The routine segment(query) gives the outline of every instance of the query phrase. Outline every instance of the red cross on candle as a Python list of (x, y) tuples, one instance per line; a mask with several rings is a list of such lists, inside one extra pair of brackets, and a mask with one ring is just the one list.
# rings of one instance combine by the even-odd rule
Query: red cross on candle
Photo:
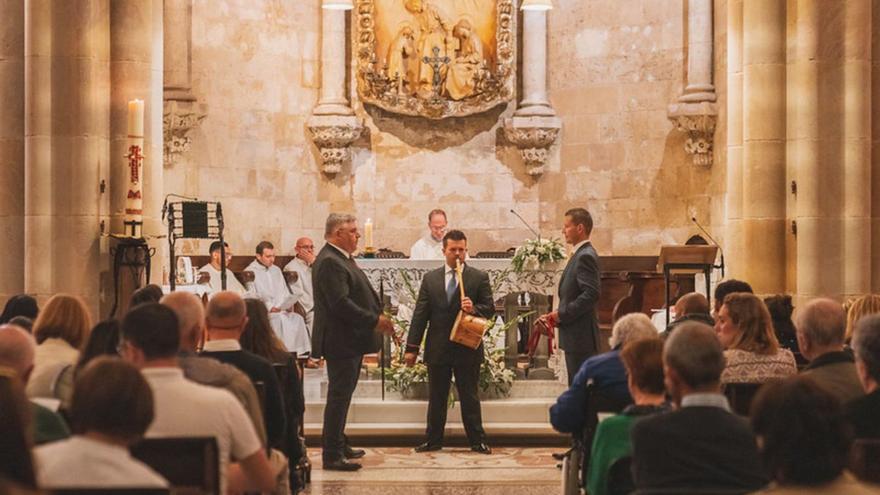
[(129, 159), (130, 175), (130, 181), (135, 184), (139, 182), (139, 167), (144, 156), (142, 155), (140, 146), (134, 145), (129, 146), (129, 153), (125, 156)]

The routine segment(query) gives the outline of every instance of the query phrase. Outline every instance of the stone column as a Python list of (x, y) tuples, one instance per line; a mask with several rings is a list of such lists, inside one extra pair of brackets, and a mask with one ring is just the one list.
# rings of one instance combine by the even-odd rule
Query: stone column
[(513, 118), (505, 120), (505, 137), (519, 148), (528, 174), (538, 178), (544, 171), (545, 165), (549, 157), (549, 148), (556, 142), (562, 125), (548, 99), (547, 86), (547, 10), (523, 10), (523, 38), (522, 85), (523, 97)]
[(713, 23), (712, 0), (688, 0), (688, 57), (687, 80), (683, 94), (679, 97), (678, 103), (668, 106), (667, 116), (679, 130), (689, 134), (685, 146), (686, 151), (693, 156), (693, 164), (707, 167), (713, 163), (713, 142), (717, 116), (717, 109), (714, 103), (716, 99), (712, 76), (713, 54)]
[[(111, 128), (112, 138), (110, 158), (111, 228), (113, 233), (121, 233), (128, 181), (126, 154), (128, 145), (127, 130), (128, 101), (138, 98), (144, 101), (145, 115), (144, 132), (143, 201), (144, 237), (166, 234), (160, 218), (164, 194), (163, 177), (163, 134), (162, 130), (163, 108), (163, 0), (113, 0), (110, 6), (111, 29), (110, 38), (112, 59), (111, 66), (113, 85), (111, 89)], [(151, 282), (160, 281), (162, 255), (155, 258)], [(157, 247), (157, 254), (164, 251), (165, 242), (150, 242)]]
[(725, 237), (725, 250), (727, 254), (728, 272), (733, 278), (742, 277), (742, 259), (744, 247), (741, 228), (742, 224), (743, 178), (742, 168), (743, 128), (742, 112), (743, 99), (742, 46), (742, 0), (728, 0), (727, 23), (727, 138), (726, 213), (727, 225)]
[(745, 246), (741, 272), (758, 294), (785, 292), (786, 272), (786, 239), (785, 100), (785, 84), (786, 70), (785, 61), (786, 6), (784, 2), (757, 0), (745, 0), (743, 4), (743, 210), (742, 233)]
[(0, 236), (3, 240), (3, 254), (0, 260), (0, 305), (9, 297), (24, 291), (24, 172), (25, 147), (24, 142), (24, 98), (25, 94), (24, 49), (25, 23), (24, 0), (0, 0), (0, 11), (4, 14), (0, 20), (0, 100), (4, 105), (3, 116), (0, 120), (0, 188), (3, 192), (0, 196)]
[(101, 165), (107, 163), (109, 146), (108, 98), (110, 81), (109, 66), (109, 9), (107, 0), (72, 0), (61, 2), (46, 0), (31, 0), (26, 3), (25, 58), (25, 264), (25, 290), (43, 299), (62, 291), (83, 296), (96, 318), (101, 291), (99, 281), (101, 272), (106, 270), (100, 251), (100, 214), (104, 200), (100, 189)]
[(192, 93), (191, 61), (192, 33), (192, 0), (166, 0), (164, 4), (163, 25), (164, 46), (163, 50), (164, 64), (163, 158), (166, 167), (172, 167), (181, 155), (189, 150), (191, 143), (190, 133), (207, 115), (207, 105), (196, 103), (196, 98)]
[(342, 165), (350, 159), (350, 146), (362, 134), (363, 123), (355, 117), (345, 93), (346, 83), (346, 42), (348, 38), (345, 28), (345, 10), (323, 8), (321, 12), (322, 20), (321, 49), (321, 85), (318, 104), (313, 111), (307, 125), (320, 152), (322, 163), (322, 171), (329, 176), (334, 176), (341, 171)]
[(872, 3), (866, 0), (850, 0), (845, 4), (843, 79), (844, 108), (843, 137), (844, 162), (843, 207), (843, 249), (840, 261), (843, 271), (843, 297), (862, 295), (871, 291), (871, 243), (872, 239), (871, 224), (871, 104), (872, 10)]
[(828, 228), (830, 209), (822, 207), (823, 183), (822, 165), (820, 161), (820, 103), (819, 82), (820, 64), (818, 47), (819, 43), (820, 13), (817, 7), (817, 0), (798, 0), (797, 5), (797, 18), (795, 24), (795, 48), (792, 52), (790, 71), (792, 79), (789, 83), (790, 94), (789, 137), (792, 153), (787, 157), (789, 168), (795, 171), (796, 191), (795, 201), (797, 261), (796, 281), (797, 295), (803, 300), (821, 295), (823, 288), (836, 270), (836, 263), (829, 267), (826, 260), (834, 259), (823, 248), (823, 239), (832, 234)]

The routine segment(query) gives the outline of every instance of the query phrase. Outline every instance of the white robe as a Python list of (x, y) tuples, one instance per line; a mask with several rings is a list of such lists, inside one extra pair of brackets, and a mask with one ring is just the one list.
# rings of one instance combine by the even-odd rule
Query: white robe
[(294, 258), (284, 267), (284, 271), (297, 273), (299, 277), (297, 281), (289, 285), (292, 292), (306, 311), (305, 322), (311, 334), (314, 311), (314, 302), (311, 267), (307, 265), (304, 261), (298, 258)]
[[(211, 294), (222, 291), (221, 274), (219, 269), (214, 268), (211, 264), (207, 264), (199, 269), (200, 272), (206, 272), (211, 276), (208, 284)], [(243, 285), (239, 281), (232, 272), (226, 269), (227, 279), (227, 288), (226, 290), (237, 293), (242, 297), (246, 297), (247, 291)]]
[(435, 241), (431, 235), (427, 234), (414, 243), (411, 248), (410, 259), (419, 260), (438, 260), (445, 259), (443, 252), (442, 241)]
[[(274, 265), (267, 268), (255, 260), (244, 269), (254, 273), (254, 282), (248, 284), (250, 291), (254, 297), (262, 301), (270, 311), (274, 307), (282, 307), (292, 296), (281, 269)], [(292, 310), (269, 313), (270, 321), (276, 334), (290, 352), (296, 352), (300, 357), (311, 352), (311, 340), (305, 322), (301, 316), (293, 312)]]

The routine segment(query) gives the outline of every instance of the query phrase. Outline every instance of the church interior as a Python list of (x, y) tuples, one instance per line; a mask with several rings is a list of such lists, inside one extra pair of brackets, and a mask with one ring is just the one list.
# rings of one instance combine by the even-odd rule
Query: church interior
[[(246, 299), (274, 282), (249, 268), (256, 263), (277, 270), (285, 302), (266, 303), (276, 340), (293, 353), (300, 384), (292, 387), (303, 408), (286, 422), (302, 446), (297, 463), (288, 449), (290, 486), (270, 491), (220, 476), (204, 493), (227, 492), (326, 493), (629, 493), (595, 488), (588, 465), (595, 424), (585, 436), (559, 429), (551, 411), (575, 388), (563, 322), (567, 297), (559, 290), (584, 240), (596, 251), (598, 291), (593, 296), (594, 358), (612, 353), (621, 372), (630, 373), (623, 317), (643, 313), (664, 339), (656, 355), (675, 354), (670, 332), (697, 293), (729, 367), (743, 338), (727, 343), (722, 315), (744, 328), (727, 293), (751, 292), (769, 320), (773, 353), (791, 343), (792, 372), (809, 373), (820, 355), (808, 329), (830, 318), (845, 318), (846, 333), (834, 355), (875, 413), (880, 411), (880, 332), (852, 314), (880, 312), (880, 120), (880, 33), (880, 1), (861, 0), (0, 0), (0, 308), (25, 295), (44, 311), (59, 294), (80, 302), (87, 322), (125, 321), (144, 287), (194, 294), (208, 307), (225, 268)], [(480, 400), (491, 456), (475, 454), (470, 415), (460, 407), (462, 391), (449, 392), (447, 446), (441, 452), (412, 453), (425, 432), (431, 370), (405, 365), (406, 334), (430, 271), (443, 266), (449, 232), (466, 233), (467, 268), (488, 274), (495, 306), (481, 336)], [(362, 468), (321, 469), (332, 373), (314, 349), (313, 295), (321, 282), (311, 267), (320, 250), (333, 248), (332, 214), (353, 215), (359, 238), (351, 254), (395, 328), (364, 360), (347, 414), (346, 439), (367, 449)], [(747, 493), (770, 483), (780, 493), (876, 493), (880, 482), (880, 435), (872, 440), (854, 436), (859, 456), (823, 491), (781, 491), (787, 481), (771, 477), (750, 486), (740, 471), (735, 489), (686, 493)], [(0, 383), (16, 336), (2, 334), (13, 314), (0, 316)], [(29, 493), (54, 493), (52, 486), (24, 482), (0, 468), (0, 487), (21, 485)], [(646, 469), (632, 456), (635, 493), (685, 493), (648, 489)], [(304, 274), (292, 269), (305, 239), (315, 244)], [(770, 303), (781, 299), (791, 331), (786, 342)], [(43, 396), (40, 404), (67, 415), (70, 397)], [(746, 386), (749, 404), (773, 407), (767, 392)], [(796, 394), (813, 385), (783, 381), (776, 394)], [(822, 418), (854, 413), (848, 397)], [(583, 408), (600, 421), (624, 408)], [(751, 407), (753, 434), (766, 438), (757, 419), (763, 407)], [(736, 396), (724, 391), (733, 411), (749, 420), (749, 406), (737, 412)], [(748, 288), (718, 292), (726, 281), (745, 281)], [(437, 256), (415, 255), (418, 243), (430, 243)], [(446, 273), (459, 282), (465, 300), (465, 271)], [(38, 368), (44, 339), (34, 332)], [(46, 454), (35, 453), (37, 481)], [(680, 406), (667, 381), (665, 398)], [(280, 334), (301, 331), (299, 343)], [(85, 354), (86, 337), (72, 346)]]

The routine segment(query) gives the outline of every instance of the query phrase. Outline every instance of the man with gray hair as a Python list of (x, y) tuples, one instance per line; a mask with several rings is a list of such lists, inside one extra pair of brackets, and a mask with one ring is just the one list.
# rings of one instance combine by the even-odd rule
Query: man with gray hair
[[(27, 384), (34, 366), (34, 359), (36, 343), (32, 335), (16, 325), (5, 324), (0, 326), (0, 368), (6, 368), (14, 372), (23, 387)], [(38, 445), (68, 438), (71, 434), (63, 419), (53, 411), (35, 402), (30, 402), (31, 418), (34, 431), (34, 443)]]
[(852, 345), (855, 356), (855, 364), (859, 379), (863, 386), (866, 395), (856, 399), (846, 405), (846, 415), (852, 425), (856, 438), (880, 438), (880, 424), (877, 420), (880, 415), (880, 315), (871, 315), (858, 320), (852, 339)]
[(558, 432), (579, 434), (586, 423), (587, 385), (591, 384), (605, 396), (610, 399), (619, 402), (622, 407), (632, 402), (627, 383), (627, 374), (619, 354), (624, 345), (635, 340), (647, 338), (658, 338), (657, 332), (650, 319), (642, 313), (631, 313), (622, 317), (614, 324), (609, 342), (613, 350), (590, 358), (583, 362), (572, 381), (569, 389), (559, 396), (555, 405), (550, 408), (550, 422)]
[(832, 394), (843, 404), (864, 395), (856, 370), (853, 358), (850, 354), (844, 351), (844, 342), (846, 326), (846, 313), (840, 303), (826, 298), (819, 298), (808, 302), (796, 315), (796, 333), (800, 352), (809, 363), (803, 374), (810, 377)]
[(355, 217), (349, 214), (331, 213), (327, 218), (325, 230), (326, 243), (317, 256), (313, 265), (314, 326), (312, 358), (325, 357), (328, 387), (322, 434), (323, 468), (327, 470), (354, 471), (362, 466), (347, 459), (363, 457), (364, 450), (354, 449), (347, 444), (344, 431), (351, 398), (357, 384), (364, 354), (377, 352), (380, 347), (379, 333), (393, 334), (394, 328), (391, 320), (384, 315), (378, 295), (363, 272), (357, 265), (351, 254), (356, 251), (360, 236)]
[(665, 342), (663, 360), (666, 389), (678, 407), (677, 411), (646, 417), (635, 423), (631, 432), (632, 450), (632, 471), (637, 490), (657, 490), (671, 493), (679, 491), (692, 493), (729, 490), (753, 491), (765, 485), (767, 481), (758, 454), (755, 438), (746, 420), (733, 414), (726, 398), (721, 393), (720, 377), (725, 365), (723, 350), (711, 326), (695, 322), (686, 322), (677, 327)]

